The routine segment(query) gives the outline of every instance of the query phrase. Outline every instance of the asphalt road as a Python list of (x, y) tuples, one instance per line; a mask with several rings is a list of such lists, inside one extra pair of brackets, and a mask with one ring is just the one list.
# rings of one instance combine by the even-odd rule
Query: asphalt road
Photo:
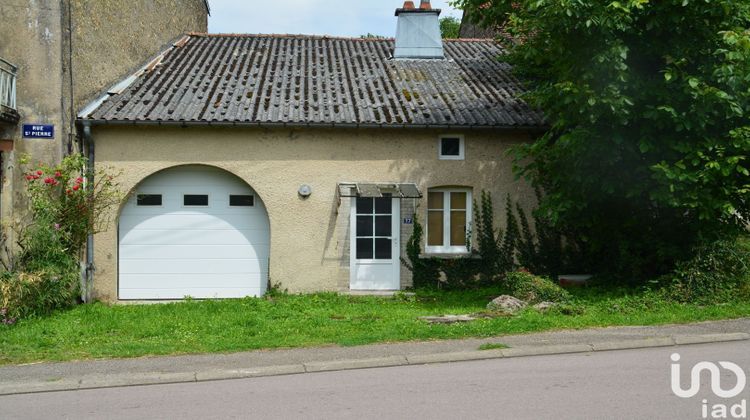
[[(19, 395), (0, 397), (0, 418), (98, 418), (116, 419), (123, 418), (379, 418), (439, 419), (480, 418), (540, 419), (545, 418), (601, 418), (702, 419), (702, 399), (707, 398), (710, 404), (736, 404), (743, 399), (750, 400), (750, 386), (738, 397), (725, 401), (711, 394), (709, 376), (703, 374), (701, 392), (693, 398), (683, 399), (672, 394), (670, 384), (670, 355), (675, 352), (681, 355), (683, 389), (688, 387), (689, 369), (699, 361), (731, 361), (750, 372), (750, 343), (743, 342), (577, 354), (517, 358), (416, 366), (410, 366), (196, 383), (115, 388)], [(736, 385), (736, 378), (727, 371), (722, 371), (723, 388), (728, 389)]]

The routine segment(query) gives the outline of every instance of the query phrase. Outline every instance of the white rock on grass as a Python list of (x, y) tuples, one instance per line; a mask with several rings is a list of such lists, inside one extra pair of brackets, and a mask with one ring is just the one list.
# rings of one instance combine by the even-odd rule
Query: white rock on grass
[(487, 309), (491, 311), (499, 311), (511, 314), (513, 314), (524, 308), (529, 304), (521, 300), (509, 295), (502, 295), (492, 300), (487, 306)]

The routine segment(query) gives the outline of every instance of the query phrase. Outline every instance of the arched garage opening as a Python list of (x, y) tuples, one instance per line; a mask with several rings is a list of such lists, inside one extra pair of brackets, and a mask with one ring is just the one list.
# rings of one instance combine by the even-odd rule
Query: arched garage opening
[(264, 295), (267, 286), (270, 243), (270, 224), (266, 208), (254, 190), (242, 180), (229, 172), (214, 167), (198, 165), (186, 165), (163, 170), (148, 177), (139, 185), (121, 210), (118, 227), (118, 297), (122, 300), (159, 300), (191, 298), (233, 298)]

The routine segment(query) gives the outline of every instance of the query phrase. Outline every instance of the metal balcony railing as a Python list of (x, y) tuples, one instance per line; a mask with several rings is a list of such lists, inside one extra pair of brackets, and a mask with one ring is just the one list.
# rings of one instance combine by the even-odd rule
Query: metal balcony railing
[(17, 67), (14, 65), (0, 58), (0, 106), (2, 107), (9, 108), (14, 111), (16, 110), (16, 77)]

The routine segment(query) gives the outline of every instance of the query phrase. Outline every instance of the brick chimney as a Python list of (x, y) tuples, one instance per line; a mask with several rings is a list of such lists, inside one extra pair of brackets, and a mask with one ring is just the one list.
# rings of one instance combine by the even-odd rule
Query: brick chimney
[(395, 15), (398, 19), (394, 54), (394, 58), (413, 59), (444, 59), (443, 45), (438, 20), (441, 10), (432, 8), (429, 0), (421, 0), (419, 9), (415, 8), (413, 1), (406, 1), (402, 8), (396, 9)]

